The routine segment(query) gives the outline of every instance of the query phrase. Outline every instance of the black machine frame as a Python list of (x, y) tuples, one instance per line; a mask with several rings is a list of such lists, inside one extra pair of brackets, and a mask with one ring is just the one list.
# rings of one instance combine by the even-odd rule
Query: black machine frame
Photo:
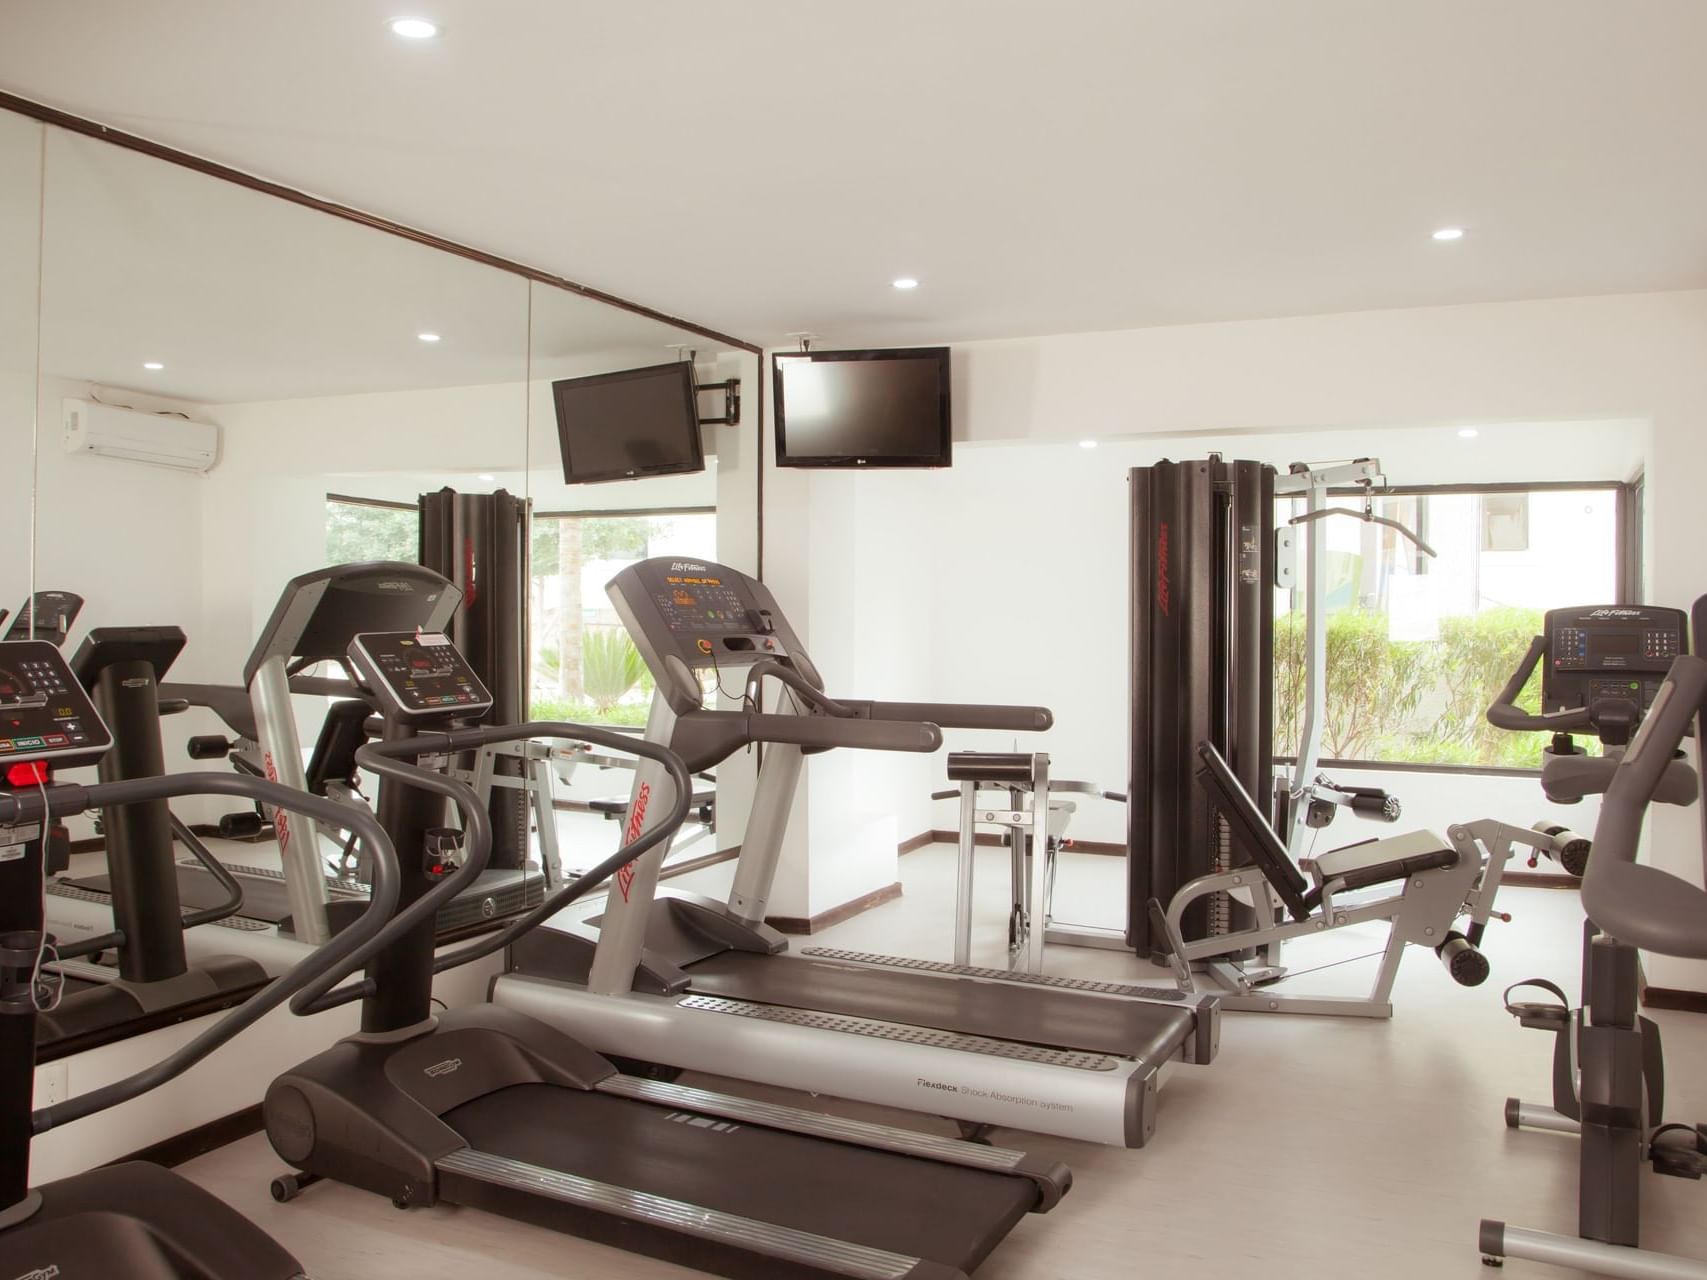
[[(1170, 948), (1148, 909), (1151, 901), (1169, 902), (1181, 885), (1244, 859), (1234, 849), (1210, 798), (1193, 780), (1198, 744), (1209, 741), (1262, 812), (1272, 812), (1274, 791), (1272, 690), (1275, 467), (1253, 461), (1227, 461), (1215, 456), (1178, 462), (1165, 460), (1130, 470), (1130, 729), (1126, 944), (1139, 954), (1162, 959)], [(1237, 927), (1250, 910), (1223, 894), (1192, 907), (1181, 930), (1188, 940)]]

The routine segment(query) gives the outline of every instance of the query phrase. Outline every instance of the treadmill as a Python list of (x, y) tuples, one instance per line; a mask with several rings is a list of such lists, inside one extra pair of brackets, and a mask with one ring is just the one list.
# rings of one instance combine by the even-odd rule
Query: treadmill
[[(267, 981), (267, 971), (253, 959), (227, 954), (203, 955), (192, 965), (186, 957), (185, 930), (217, 919), (241, 904), (241, 890), (228, 874), (223, 876), (224, 899), (204, 912), (181, 913), (172, 851), (178, 834), (213, 868), (218, 866), (173, 816), (164, 799), (102, 808), (108, 863), (112, 870), (111, 931), (58, 941), (51, 967), (66, 983), (61, 1000), (38, 1017), (38, 1060), (48, 1060), (234, 1005)], [(71, 673), (110, 727), (115, 744), (98, 762), (102, 782), (163, 775), (158, 683), (186, 644), (183, 632), (176, 627), (95, 628), (88, 633), (70, 662)], [(56, 670), (44, 676), (43, 692), (66, 692)], [(116, 957), (113, 965), (93, 963), (82, 958), (109, 952)], [(76, 733), (82, 722), (72, 717), (61, 728)]]
[[(1067, 1169), (1023, 1154), (630, 1076), (568, 1035), (523, 1014), (486, 1004), (433, 1013), (431, 976), (506, 947), (638, 854), (665, 844), (687, 816), (692, 779), (679, 758), (656, 744), (568, 724), (457, 727), (483, 714), (491, 698), (458, 650), (442, 635), (391, 633), (357, 636), (351, 657), (385, 707), (385, 741), (360, 750), (362, 765), (380, 775), (379, 816), (402, 850), (404, 912), (344, 968), (367, 962), (366, 978), (292, 1007), (307, 1014), (362, 998), (361, 1031), (284, 1074), (268, 1090), (262, 1111), (273, 1148), (299, 1172), (274, 1181), (274, 1197), (286, 1201), (323, 1176), (386, 1195), (401, 1209), (452, 1201), (718, 1274), (760, 1280), (956, 1280), (969, 1274), (1027, 1213), (1050, 1209), (1071, 1184)], [(439, 905), (480, 872), (492, 844), (492, 819), (468, 784), (407, 761), (534, 738), (587, 742), (640, 756), (674, 791), (658, 800), (649, 831), (497, 933), (435, 957), (431, 921)], [(454, 799), (466, 825), (461, 853), (444, 825), (446, 797)]]
[(32, 1136), (135, 1099), (199, 1063), (273, 1008), (318, 981), (329, 967), (376, 936), (398, 901), (396, 860), (371, 814), (342, 815), (331, 802), (315, 797), (304, 803), (317, 817), (350, 824), (380, 867), (371, 911), (331, 944), (221, 1018), (165, 1060), (123, 1079), (32, 1111), (37, 1010), (49, 1000), (37, 982), (41, 952), (49, 942), (41, 909), (47, 827), (53, 822), (98, 807), (119, 808), (163, 804), (172, 797), (215, 793), (277, 803), (290, 797), (264, 781), (204, 773), (84, 785), (59, 785), (52, 771), (94, 763), (113, 745), (108, 729), (52, 642), (0, 641), (0, 873), (0, 1275), (29, 1280), (306, 1280), (303, 1265), (225, 1202), (166, 1169), (139, 1161), (107, 1166), (32, 1188), (28, 1178)]
[[(536, 931), (516, 941), (509, 971), (494, 981), (493, 1002), (569, 1029), (603, 1053), (951, 1117), (970, 1135), (1006, 1126), (1126, 1147), (1141, 1147), (1153, 1134), (1162, 1075), (1175, 1062), (1208, 1064), (1218, 1051), (1219, 1003), (1211, 994), (1016, 972), (819, 947), (788, 956), (786, 938), (763, 923), (804, 753), (837, 747), (934, 751), (943, 727), (1040, 731), (1052, 723), (1045, 708), (847, 701), (825, 695), (823, 680), (774, 597), (762, 583), (728, 566), (657, 557), (622, 569), (606, 589), (656, 682), (646, 737), (703, 770), (755, 742), (766, 748), (729, 901), (657, 888), (667, 841), (621, 870), (601, 916)], [(647, 832), (672, 796), (661, 770), (642, 759), (631, 796), (628, 828)], [(777, 714), (712, 710), (701, 705), (706, 677), (727, 688), (746, 674), (746, 706), (760, 707), (766, 680), (783, 687)]]
[[(447, 624), (461, 595), (441, 574), (408, 562), (365, 562), (328, 567), (288, 581), (245, 663), (242, 687), (194, 684), (165, 684), (160, 694), (212, 709), (233, 732), (236, 742), (218, 736), (191, 740), (191, 755), (202, 759), (229, 756), (235, 768), (310, 794), (328, 794), (331, 785), (353, 774), (353, 755), (373, 710), (362, 691), (347, 679), (311, 676), (306, 671), (323, 661), (342, 665), (352, 636), (363, 630), (436, 630)], [(329, 878), (323, 855), (333, 847), (313, 821), (276, 809), (273, 817), (283, 870), (228, 864), (242, 887), (242, 911), (220, 924), (241, 935), (231, 947), (256, 956), (273, 973), (295, 961), (299, 945), (325, 939), (366, 908), (367, 887), (359, 866), (351, 876)], [(559, 877), (554, 842), (547, 842), (539, 870), (522, 865), (492, 869), (441, 914), (437, 927), (448, 938), (488, 927), (533, 905)], [(50, 912), (55, 922), (87, 931), (106, 928), (107, 876), (54, 882)], [(290, 694), (333, 697), (322, 734), (306, 766)], [(180, 862), (177, 871), (181, 901), (198, 910), (226, 900), (226, 890), (203, 865)], [(192, 948), (216, 945), (210, 937), (192, 937)]]

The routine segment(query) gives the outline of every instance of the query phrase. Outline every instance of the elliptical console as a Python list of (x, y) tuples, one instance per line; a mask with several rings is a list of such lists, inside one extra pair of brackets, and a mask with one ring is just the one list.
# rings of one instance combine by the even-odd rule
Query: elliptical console
[(348, 653), (360, 676), (381, 704), (384, 715), (412, 720), (435, 718), (451, 713), (476, 718), (491, 708), (494, 699), (454, 644), (443, 633), (363, 633), (354, 637)]
[(12, 756), (64, 768), (94, 763), (114, 744), (111, 734), (76, 678), (71, 674), (57, 646), (45, 640), (8, 641), (0, 651), (0, 761)]
[(1642, 709), (1650, 705), (1673, 660), (1687, 650), (1687, 619), (1682, 610), (1626, 606), (1594, 606), (1549, 610), (1544, 619), (1544, 638), (1549, 659), (1542, 676), (1542, 710), (1553, 713), (1570, 708), (1593, 708), (1609, 699), (1632, 703)]

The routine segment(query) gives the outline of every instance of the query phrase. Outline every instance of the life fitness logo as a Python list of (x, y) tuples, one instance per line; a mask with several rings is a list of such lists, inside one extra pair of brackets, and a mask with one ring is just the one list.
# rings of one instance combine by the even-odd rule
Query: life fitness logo
[[(638, 838), (643, 826), (649, 802), (650, 790), (649, 783), (642, 781), (632, 807), (624, 837), (625, 843), (631, 844)], [(616, 879), (619, 890), (625, 903), (629, 900), (631, 887), (635, 877), (635, 861), (630, 861), (617, 872)]]
[[(277, 840), (282, 850), (288, 850), (291, 841), (290, 822), (287, 814), (281, 809), (275, 809), (273, 817)], [(279, 780), (273, 754), (269, 751), (264, 754), (263, 763), (267, 780), (276, 784)]]
[(51, 1264), (35, 1269), (18, 1276), (15, 1280), (54, 1280), (62, 1275), (61, 1270), (57, 1264)]
[(1169, 540), (1169, 526), (1165, 521), (1160, 523), (1157, 542), (1157, 596), (1158, 604), (1164, 616), (1170, 616)]

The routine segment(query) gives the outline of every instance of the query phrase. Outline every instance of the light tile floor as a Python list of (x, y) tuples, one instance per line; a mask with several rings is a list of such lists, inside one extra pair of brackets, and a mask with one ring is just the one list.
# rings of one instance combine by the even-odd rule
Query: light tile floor
[[(1575, 1142), (1559, 1134), (1507, 1131), (1500, 1117), (1507, 1095), (1547, 1102), (1551, 1040), (1520, 1028), (1499, 1007), (1507, 983), (1542, 974), (1574, 989), (1580, 909), (1573, 893), (1517, 888), (1502, 898), (1515, 921), (1495, 928), (1488, 944), (1495, 975), (1478, 990), (1457, 988), (1427, 951), (1406, 957), (1392, 1022), (1230, 1014), (1219, 1061), (1207, 1069), (1181, 1068), (1164, 1088), (1157, 1137), (1144, 1151), (1126, 1151), (1006, 1131), (996, 1141), (1060, 1159), (1075, 1170), (1076, 1187), (1054, 1213), (1025, 1220), (978, 1274), (982, 1280), (1113, 1280), (1126, 1277), (1310, 1277), (1349, 1274), (1428, 1278), (1484, 1276), (1474, 1240), (1480, 1217), (1570, 1233), (1575, 1209)], [(269, 1201), (266, 1183), (281, 1166), (259, 1134), (186, 1165), (183, 1171), (249, 1214), (301, 1256), (315, 1279), (532, 1280), (547, 1276), (677, 1278), (699, 1274), (453, 1206), (401, 1214), (378, 1197), (323, 1183), (284, 1207)], [(812, 938), (814, 943), (939, 958), (950, 954), (954, 854), (939, 844), (901, 859), (905, 897)], [(1650, 1246), (1707, 1259), (1707, 1185), (1651, 1176), (1645, 1182), (1646, 1240)], [(1670, 1119), (1707, 1120), (1707, 1017), (1657, 1012), (1666, 1036)], [(1114, 858), (1068, 854), (1058, 893), (1058, 915), (1085, 923), (1115, 924), (1122, 864)], [(999, 961), (1006, 875), (999, 850), (981, 851), (975, 961)], [(1051, 947), (1049, 967), (1064, 974), (1156, 981), (1161, 972), (1124, 954)], [(1342, 936), (1290, 955), (1295, 968), (1309, 968), (1372, 950), (1380, 938)], [(818, 1098), (825, 1110), (947, 1133), (944, 1121)], [(1305, 978), (1323, 991), (1368, 984), (1372, 960), (1343, 964)], [(727, 884), (729, 867), (720, 865), (678, 883), (712, 891)], [(707, 1076), (690, 1082), (788, 1101), (788, 1095)], [(1504, 1273), (1514, 1278), (1568, 1273), (1513, 1261)]]

